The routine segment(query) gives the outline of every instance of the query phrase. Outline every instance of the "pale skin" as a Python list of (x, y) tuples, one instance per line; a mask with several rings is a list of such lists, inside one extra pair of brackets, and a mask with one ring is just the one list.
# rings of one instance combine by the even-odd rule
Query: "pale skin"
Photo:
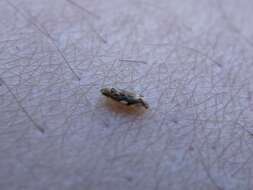
[(0, 175), (0, 190), (45, 190), (70, 190), (94, 189), (99, 190), (186, 190), (248, 190), (253, 189), (253, 140), (252, 136), (253, 110), (253, 40), (252, 1), (248, 0), (187, 0), (112, 0), (108, 1), (96, 0), (1, 0), (0, 5)]

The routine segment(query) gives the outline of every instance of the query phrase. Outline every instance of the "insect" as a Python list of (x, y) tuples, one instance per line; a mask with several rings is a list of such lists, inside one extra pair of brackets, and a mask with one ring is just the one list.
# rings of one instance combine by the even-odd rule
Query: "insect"
[(121, 103), (129, 106), (132, 105), (141, 105), (145, 108), (148, 109), (149, 107), (148, 103), (145, 100), (144, 102), (144, 97), (142, 95), (127, 91), (122, 89), (114, 88), (103, 88), (100, 90), (103, 95)]

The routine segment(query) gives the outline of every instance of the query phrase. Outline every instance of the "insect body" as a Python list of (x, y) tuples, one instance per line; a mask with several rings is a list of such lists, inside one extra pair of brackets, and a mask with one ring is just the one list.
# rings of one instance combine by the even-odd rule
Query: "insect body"
[(142, 95), (136, 94), (135, 93), (120, 89), (116, 88), (104, 88), (100, 90), (102, 94), (114, 100), (129, 106), (132, 105), (141, 105), (147, 109), (150, 107), (146, 101), (145, 102)]

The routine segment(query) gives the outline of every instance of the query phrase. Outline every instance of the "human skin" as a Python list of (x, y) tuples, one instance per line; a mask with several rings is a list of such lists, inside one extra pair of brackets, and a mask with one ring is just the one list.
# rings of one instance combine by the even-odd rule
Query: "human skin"
[[(252, 1), (246, 0), (205, 0), (201, 1), (193, 0), (186, 1), (180, 0), (112, 0), (108, 1), (96, 0), (92, 1), (70, 0), (1, 0), (0, 5), (0, 171), (0, 190), (34, 190), (56, 190), (110, 189), (121, 190), (129, 189), (212, 190), (222, 190), (253, 189), (252, 175), (253, 159), (253, 65), (253, 38)], [(108, 86), (121, 88), (141, 93), (149, 104), (149, 109), (131, 108), (109, 100), (101, 95), (100, 89)]]

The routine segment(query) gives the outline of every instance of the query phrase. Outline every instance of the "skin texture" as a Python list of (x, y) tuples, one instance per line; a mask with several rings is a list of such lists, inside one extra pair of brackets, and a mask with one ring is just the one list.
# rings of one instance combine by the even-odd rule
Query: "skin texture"
[[(164, 190), (248, 190), (253, 189), (253, 84), (253, 24), (252, 13), (253, 1), (249, 0), (114, 0), (0, 0), (0, 190), (56, 190), (82, 190), (86, 189), (111, 190)], [(148, 110), (130, 110), (129, 106), (121, 105), (116, 102), (111, 102), (101, 95), (100, 90), (105, 86), (115, 86), (145, 95), (145, 100), (151, 105)]]

